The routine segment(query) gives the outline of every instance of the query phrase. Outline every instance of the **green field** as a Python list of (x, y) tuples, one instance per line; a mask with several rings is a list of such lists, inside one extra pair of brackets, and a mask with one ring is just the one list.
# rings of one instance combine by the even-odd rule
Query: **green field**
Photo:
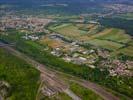
[[(80, 41), (84, 41), (89, 43), (89, 44), (103, 48), (110, 50), (113, 50), (114, 51), (126, 45), (127, 43), (131, 44), (133, 44), (128, 42), (132, 41), (131, 35), (130, 37), (124, 30), (123, 30), (115, 28), (109, 28), (109, 29), (107, 28), (100, 32), (96, 34), (92, 34), (95, 33), (97, 31), (97, 27), (96, 25), (84, 24), (74, 24), (76, 25), (69, 23), (64, 23), (62, 24), (54, 24), (50, 26), (49, 25), (49, 29), (53, 31), (68, 37), (72, 39), (76, 39)], [(88, 31), (87, 29), (88, 27)], [(128, 55), (130, 55), (129, 53)], [(131, 52), (131, 49), (130, 50)]]
[[(61, 24), (54, 24), (50, 26), (49, 25), (49, 29), (53, 31), (68, 37), (72, 39), (76, 39), (80, 41), (88, 42), (90, 44), (98, 47), (107, 49), (113, 51), (118, 50), (118, 49), (123, 47), (128, 44), (131, 45), (132, 45), (132, 37), (127, 34), (126, 33), (125, 31), (120, 29), (114, 28), (107, 28), (102, 31), (98, 31), (100, 32), (98, 34), (97, 32), (99, 27), (97, 25), (89, 24), (74, 24), (68, 23), (65, 23)], [(129, 49), (128, 51), (125, 49), (121, 50), (120, 52), (131, 56), (130, 53), (132, 53), (132, 49)], [(97, 34), (92, 34), (96, 32)]]
[(109, 50), (113, 50), (114, 51), (122, 47), (123, 45), (118, 43), (106, 40), (92, 39), (94, 40), (90, 40), (88, 43), (92, 45), (93, 45), (104, 48)]
[(48, 28), (53, 31), (61, 34), (65, 36), (71, 37), (72, 38), (76, 38), (81, 36), (82, 35), (86, 34), (87, 32), (87, 31), (79, 29), (79, 28), (74, 25), (70, 23), (66, 24), (62, 24), (52, 27), (52, 26)]
[(73, 36), (77, 36), (77, 37), (81, 35), (83, 35), (87, 32), (83, 30), (81, 30), (77, 27), (72, 24), (66, 24), (68, 25), (64, 24), (66, 26), (61, 27), (63, 25), (59, 26), (60, 28), (56, 28), (55, 31), (62, 34), (70, 37)]
[(116, 18), (120, 18), (129, 20), (133, 20), (133, 13), (125, 13), (127, 14), (122, 14), (116, 15)]
[(126, 34), (124, 30), (116, 29), (112, 29), (111, 32), (110, 32), (107, 34), (97, 37), (97, 38), (107, 40), (114, 41), (115, 42), (126, 43), (131, 40), (131, 36), (130, 36), (127, 34)]
[(133, 39), (127, 43), (129, 44), (127, 45), (133, 46)]
[(133, 46), (130, 46), (126, 47), (122, 49), (119, 50), (119, 53), (122, 53), (128, 56), (132, 56), (133, 54)]
[(34, 69), (31, 65), (29, 65), (24, 61), (10, 54), (4, 50), (2, 49), (0, 49), (0, 81), (2, 80), (8, 82), (11, 86), (11, 95), (9, 96), (9, 100), (34, 100), (34, 99), (36, 96), (37, 90), (39, 85), (38, 81), (39, 83), (39, 76), (40, 76), (38, 71)]
[(102, 98), (91, 90), (87, 89), (76, 83), (72, 82), (71, 81), (70, 89), (83, 100), (104, 100)]
[(76, 38), (80, 40), (80, 37), (85, 36), (91, 35), (97, 33), (99, 30), (100, 32), (100, 26), (99, 25), (91, 24), (77, 24), (67, 23), (57, 24), (58, 23), (54, 24), (48, 27), (48, 29), (53, 30), (51, 31), (56, 32), (63, 35), (73, 39), (74, 38)]
[[(91, 43), (89, 44), (104, 48), (109, 50), (114, 51), (115, 54), (119, 54), (120, 53), (124, 54), (128, 56), (132, 56), (133, 54), (133, 42), (132, 37), (125, 33), (125, 31), (120, 29), (112, 28), (111, 27), (110, 31), (106, 29), (106, 30), (98, 34), (96, 34), (90, 37), (90, 39), (88, 43)], [(128, 47), (125, 45), (129, 45)]]

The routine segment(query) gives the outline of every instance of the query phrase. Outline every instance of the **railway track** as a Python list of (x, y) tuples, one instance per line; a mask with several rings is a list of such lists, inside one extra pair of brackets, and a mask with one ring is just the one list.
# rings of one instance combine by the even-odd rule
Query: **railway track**
[[(38, 62), (34, 60), (22, 53), (14, 49), (8, 45), (3, 45), (5, 44), (0, 42), (0, 45), (2, 45), (0, 48), (2, 48), (6, 50), (12, 54), (24, 60), (28, 63), (35, 67), (35, 68), (41, 72), (41, 78), (43, 81), (47, 81), (47, 83), (54, 87), (55, 87), (56, 90), (60, 92), (62, 91), (63, 92), (66, 90), (68, 90), (68, 86), (61, 80), (60, 79), (56, 74), (57, 71), (55, 71), (47, 69), (45, 65), (41, 64)], [(72, 79), (72, 80), (87, 88), (92, 90), (98, 94), (106, 100), (119, 100), (119, 98), (117, 97), (105, 90), (103, 88), (96, 84), (88, 81), (82, 80), (77, 80), (73, 78)], [(68, 94), (69, 96), (70, 91)]]

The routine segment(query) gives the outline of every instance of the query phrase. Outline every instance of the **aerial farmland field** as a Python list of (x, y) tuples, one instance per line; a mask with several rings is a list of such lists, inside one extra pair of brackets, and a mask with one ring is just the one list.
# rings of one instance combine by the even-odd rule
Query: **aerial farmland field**
[(132, 40), (128, 42), (128, 46), (129, 45), (133, 46), (133, 40)]
[(115, 42), (104, 40), (94, 39), (92, 40), (91, 40), (87, 43), (91, 43), (89, 44), (93, 45), (104, 48), (109, 50), (113, 50), (113, 51), (118, 49), (122, 47), (123, 45)]
[[(115, 28), (106, 28), (101, 31), (97, 32), (98, 28), (100, 28), (99, 25), (95, 24), (76, 24), (68, 23), (64, 23), (62, 24), (56, 24), (49, 26), (49, 29), (62, 35), (68, 37), (72, 39), (77, 39), (78, 41), (82, 41), (98, 47), (108, 49), (108, 50), (115, 51), (120, 49), (120, 52), (126, 54), (126, 55), (130, 55), (131, 50), (126, 49), (128, 48), (124, 48), (121, 50), (120, 48), (124, 47), (128, 42), (129, 45), (133, 43), (129, 42), (132, 41), (131, 36), (128, 35), (124, 30)], [(56, 43), (55, 41), (54, 45)], [(96, 34), (93, 34), (94, 33)]]
[(65, 23), (63, 24), (59, 24), (50, 26), (49, 29), (62, 35), (68, 37), (72, 39), (77, 39), (79, 41), (83, 41), (95, 46), (107, 49), (113, 51), (114, 51), (124, 46), (130, 41), (131, 41), (131, 36), (130, 36), (127, 34), (125, 34), (125, 31), (120, 29), (114, 28), (105, 28), (105, 29), (101, 31), (96, 34), (90, 34), (93, 33), (96, 31), (97, 31), (98, 25), (94, 24), (77, 24)]
[(108, 40), (116, 42), (126, 43), (131, 40), (131, 38), (127, 33), (126, 35), (124, 30), (116, 29), (112, 29), (111, 32), (110, 32), (107, 34), (97, 37), (97, 38), (101, 39)]
[(86, 31), (82, 30), (81, 30), (77, 27), (72, 24), (62, 24), (58, 26), (57, 26), (51, 29), (54, 31), (61, 34), (69, 37), (74, 37), (72, 38), (78, 37), (87, 33)]
[[(112, 51), (119, 50), (116, 52), (122, 53), (129, 56), (132, 54), (133, 54), (132, 51), (133, 48), (132, 48), (132, 40), (131, 36), (127, 35), (129, 34), (126, 34), (124, 30), (113, 28), (109, 29), (106, 29), (102, 32), (98, 33), (100, 34), (92, 35), (90, 38), (89, 43), (96, 46), (108, 49), (109, 50), (114, 50)], [(130, 45), (131, 45), (131, 46), (127, 47), (123, 47), (127, 45), (127, 44)], [(124, 49), (119, 49), (122, 48)]]
[(133, 13), (128, 13), (126, 14), (122, 14), (116, 15), (116, 17), (125, 19), (132, 20), (133, 18)]
[(53, 30), (51, 31), (56, 32), (67, 37), (72, 38), (70, 39), (75, 39), (75, 38), (79, 40), (80, 42), (80, 40), (83, 41), (87, 41), (89, 38), (88, 37), (93, 35), (99, 32), (101, 27), (99, 26), (101, 25), (91, 24), (76, 24), (68, 23), (64, 23), (62, 24), (55, 24), (48, 27), (48, 29)]
[(121, 48), (119, 52), (129, 56), (133, 55), (133, 51), (131, 50), (133, 50), (133, 46), (129, 46), (127, 47), (122, 49)]
[(47, 37), (43, 38), (40, 40), (40, 42), (41, 44), (46, 45), (47, 45), (52, 48), (57, 48), (63, 45), (63, 42), (62, 42), (58, 40), (54, 40), (50, 39)]

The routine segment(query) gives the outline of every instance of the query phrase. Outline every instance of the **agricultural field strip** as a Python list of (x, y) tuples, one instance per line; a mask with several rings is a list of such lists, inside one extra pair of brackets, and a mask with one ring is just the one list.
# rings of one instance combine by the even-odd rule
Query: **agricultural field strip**
[[(124, 31), (119, 29), (109, 28), (110, 29), (105, 29), (105, 30), (97, 34), (95, 34), (89, 37), (87, 37), (88, 40), (95, 39), (95, 38), (99, 39), (112, 40), (114, 42), (119, 42), (117, 43), (121, 42), (124, 43), (128, 42), (131, 38), (129, 35), (125, 34), (125, 32)], [(77, 25), (77, 27), (72, 25), (73, 24), (64, 24), (57, 26), (54, 28), (55, 27), (51, 28), (51, 29), (56, 32), (60, 32), (58, 33), (69, 36), (69, 34), (72, 35), (74, 34), (75, 37), (77, 35), (78, 37), (78, 33), (81, 31), (78, 32), (79, 29), (77, 29), (84, 26), (82, 25)], [(92, 26), (91, 30), (94, 30), (96, 27), (97, 26), (93, 27)], [(69, 29), (70, 32), (68, 32)], [(68, 31), (65, 31), (66, 30)]]
[(129, 13), (125, 14), (120, 14), (115, 16), (116, 18), (120, 18), (129, 20), (133, 20), (133, 13)]
[[(63, 84), (60, 80), (57, 80), (58, 78), (55, 72), (56, 71), (51, 71), (45, 68), (45, 66), (35, 61), (23, 54), (10, 47), (6, 45), (4, 46), (4, 44), (2, 43), (0, 43), (1, 44), (3, 45), (2, 48), (6, 49), (8, 51), (14, 55), (22, 59), (24, 59), (24, 60), (32, 65), (34, 65), (36, 68), (37, 69), (45, 76), (49, 77), (51, 79), (61, 86), (63, 86), (59, 88), (64, 91), (65, 90), (68, 88), (67, 86)], [(92, 91), (97, 91), (101, 97), (106, 98), (106, 100), (119, 100), (118, 98), (105, 90), (98, 85), (97, 85), (94, 83), (88, 81), (82, 80), (83, 81), (79, 80), (75, 80), (80, 83), (85, 84), (84, 86), (87, 88), (94, 90)], [(44, 76), (43, 78), (45, 78)]]
[[(127, 50), (127, 49), (124, 48), (127, 43), (128, 45), (128, 42), (132, 40), (131, 36), (130, 36), (127, 34), (125, 34), (125, 31), (120, 29), (110, 28), (108, 28), (99, 33), (91, 35), (92, 36), (86, 36), (86, 34), (82, 34), (81, 36), (81, 30), (77, 29), (84, 26), (82, 24), (77, 25), (77, 27), (71, 24), (63, 24), (61, 25), (57, 25), (55, 30), (54, 26), (53, 28), (51, 28), (53, 31), (73, 39), (73, 38), (83, 41), (90, 43), (92, 45), (93, 45), (107, 49), (115, 51), (118, 50), (120, 50), (120, 52), (125, 54), (128, 55), (130, 55), (126, 52)], [(94, 26), (90, 29), (93, 31), (94, 30), (96, 26)], [(131, 52), (131, 50), (128, 50), (129, 51), (127, 52)]]
[(86, 33), (87, 33), (87, 31), (81, 30), (77, 27), (72, 24), (62, 24), (64, 25), (60, 25), (54, 28), (50, 28), (52, 31), (62, 34), (66, 36), (70, 36), (68, 37), (72, 36), (75, 37), (83, 35)]
[[(110, 32), (107, 34), (101, 36), (96, 39), (100, 39), (104, 41), (105, 40), (112, 42), (119, 43), (117, 44), (121, 44), (124, 46), (119, 47), (118, 51), (119, 49), (119, 53), (123, 53), (127, 55), (132, 54), (133, 54), (132, 49), (133, 51), (133, 47), (130, 43), (131, 40), (132, 42), (132, 40), (131, 36), (130, 36), (126, 34), (125, 33), (123, 30), (117, 29), (112, 29), (112, 32)], [(124, 47), (127, 43), (129, 46), (128, 47)]]
[(110, 41), (104, 40), (94, 39), (87, 42), (92, 45), (93, 45), (104, 48), (108, 49), (113, 50), (113, 51), (118, 49), (124, 46), (125, 45), (120, 44)]
[(126, 48), (119, 49), (119, 53), (121, 53), (125, 54), (129, 56), (133, 55), (133, 46), (127, 46), (129, 47), (124, 47)]
[(71, 24), (63, 24), (55, 27), (51, 27), (52, 30), (54, 30), (66, 27), (70, 25)]
[[(125, 34), (125, 31), (120, 29), (110, 28), (106, 29), (101, 32), (97, 34), (94, 34), (90, 36), (86, 36), (86, 34), (84, 34), (81, 36), (78, 34), (77, 36), (78, 31), (77, 33), (75, 32), (73, 32), (77, 34), (75, 35), (76, 34), (72, 35), (71, 35), (73, 31), (70, 30), (71, 28), (66, 29), (71, 31), (69, 32), (71, 33), (65, 34), (62, 35), (64, 35), (68, 37), (72, 37), (72, 38), (74, 37), (82, 41), (86, 41), (91, 44), (96, 46), (111, 50), (113, 50), (115, 52), (117, 50), (120, 52), (117, 54), (121, 53), (132, 56), (130, 54), (130, 53), (133, 54), (132, 51), (132, 49), (129, 49), (129, 50), (125, 48), (125, 44), (126, 46), (128, 43), (129, 47), (130, 48), (131, 48), (130, 45), (131, 44), (130, 41), (132, 41), (131, 35), (130, 37), (128, 34)], [(58, 30), (53, 30), (56, 31), (59, 33), (62, 34), (62, 33), (62, 31), (60, 30), (57, 31)], [(64, 29), (63, 30), (62, 28), (63, 32), (65, 32)], [(93, 27), (94, 28), (97, 26)], [(78, 27), (80, 27), (79, 25)]]
[[(67, 28), (66, 25), (62, 24), (64, 25), (59, 25), (64, 27), (62, 27), (54, 29), (56, 28), (52, 28), (52, 30), (59, 33), (69, 37), (70, 35), (70, 37), (73, 36), (76, 38), (77, 36), (77, 38), (81, 36), (82, 35), (82, 36), (86, 36), (86, 34), (81, 34), (82, 33), (87, 33), (87, 31), (83, 31), (78, 29), (79, 26), (77, 26), (77, 27), (71, 24), (67, 24)], [(103, 31), (97, 34), (95, 34), (91, 36), (87, 37), (89, 36), (87, 36), (86, 40), (90, 40), (95, 38), (98, 37), (105, 35), (112, 32), (113, 30), (111, 27), (110, 29), (106, 29)], [(93, 30), (97, 27), (95, 26), (90, 29)]]
[(97, 37), (97, 39), (106, 40), (107, 40), (119, 43), (124, 44), (130, 41), (131, 40), (131, 36), (127, 35), (123, 30), (117, 29), (113, 29), (112, 32), (109, 33), (101, 36)]

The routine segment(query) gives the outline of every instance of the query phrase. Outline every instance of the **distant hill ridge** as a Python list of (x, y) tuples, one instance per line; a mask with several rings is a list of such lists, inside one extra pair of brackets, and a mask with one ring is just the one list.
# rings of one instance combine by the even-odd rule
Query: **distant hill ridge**
[(79, 3), (86, 3), (90, 2), (91, 4), (91, 2), (100, 3), (105, 3), (109, 2), (110, 3), (115, 3), (113, 2), (118, 3), (123, 3), (121, 2), (129, 3), (133, 3), (133, 1), (131, 0), (0, 0), (0, 3), (25, 3), (30, 4), (34, 3), (32, 4), (36, 3), (40, 4), (38, 3), (55, 3), (53, 2), (60, 3), (74, 3), (72, 2)]

